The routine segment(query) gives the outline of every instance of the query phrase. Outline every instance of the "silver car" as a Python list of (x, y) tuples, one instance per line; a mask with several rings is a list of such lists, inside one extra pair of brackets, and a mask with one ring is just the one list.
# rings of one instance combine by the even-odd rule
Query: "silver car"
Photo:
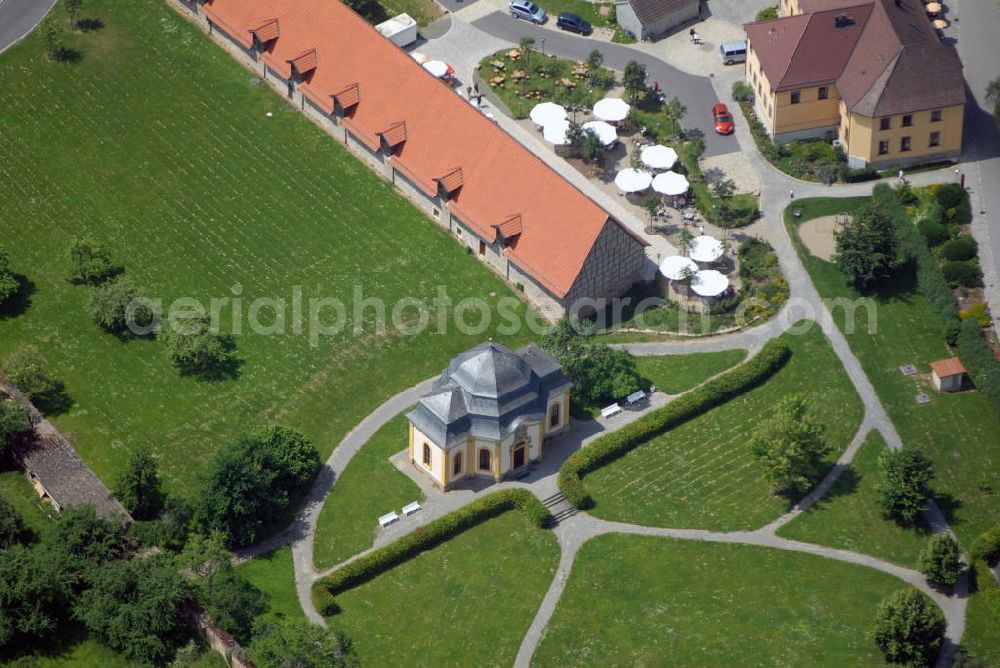
[(547, 16), (545, 11), (530, 0), (512, 0), (509, 5), (509, 10), (512, 17), (531, 21), (537, 24), (543, 24), (546, 20)]

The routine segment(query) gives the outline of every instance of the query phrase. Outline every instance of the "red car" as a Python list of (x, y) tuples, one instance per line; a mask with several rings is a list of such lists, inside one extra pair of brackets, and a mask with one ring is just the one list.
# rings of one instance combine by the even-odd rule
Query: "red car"
[(716, 131), (718, 134), (725, 135), (731, 134), (734, 130), (734, 123), (726, 105), (722, 103), (717, 103), (712, 109), (712, 113)]

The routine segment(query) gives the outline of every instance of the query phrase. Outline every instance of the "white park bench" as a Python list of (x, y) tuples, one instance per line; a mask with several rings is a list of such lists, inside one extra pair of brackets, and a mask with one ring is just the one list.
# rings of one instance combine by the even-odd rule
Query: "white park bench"
[(622, 408), (618, 403), (614, 403), (601, 409), (601, 414), (603, 418), (609, 418), (618, 414), (622, 412)]
[(394, 511), (393, 511), (382, 516), (378, 520), (381, 527), (384, 528), (393, 523), (399, 520), (398, 514)]
[(415, 501), (403, 507), (402, 510), (404, 516), (409, 516), (422, 509), (418, 501)]
[(645, 399), (646, 395), (644, 391), (640, 390), (627, 396), (627, 401), (629, 405), (633, 405)]

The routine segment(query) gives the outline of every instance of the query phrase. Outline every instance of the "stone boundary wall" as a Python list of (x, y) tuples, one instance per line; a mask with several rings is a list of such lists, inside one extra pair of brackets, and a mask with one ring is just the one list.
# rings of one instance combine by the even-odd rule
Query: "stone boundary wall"
[(212, 650), (220, 654), (231, 668), (256, 668), (255, 664), (250, 660), (241, 646), (229, 633), (215, 625), (208, 613), (196, 603), (190, 602), (183, 611), (183, 615), (190, 626), (194, 628)]

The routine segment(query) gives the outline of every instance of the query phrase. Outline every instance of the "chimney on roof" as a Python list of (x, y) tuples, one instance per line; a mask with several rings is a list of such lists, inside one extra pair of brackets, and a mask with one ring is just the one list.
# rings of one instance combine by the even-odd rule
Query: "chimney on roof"
[(835, 29), (842, 29), (847, 28), (855, 24), (854, 23), (853, 19), (849, 16), (845, 14), (841, 14), (836, 16), (834, 20), (835, 25)]

